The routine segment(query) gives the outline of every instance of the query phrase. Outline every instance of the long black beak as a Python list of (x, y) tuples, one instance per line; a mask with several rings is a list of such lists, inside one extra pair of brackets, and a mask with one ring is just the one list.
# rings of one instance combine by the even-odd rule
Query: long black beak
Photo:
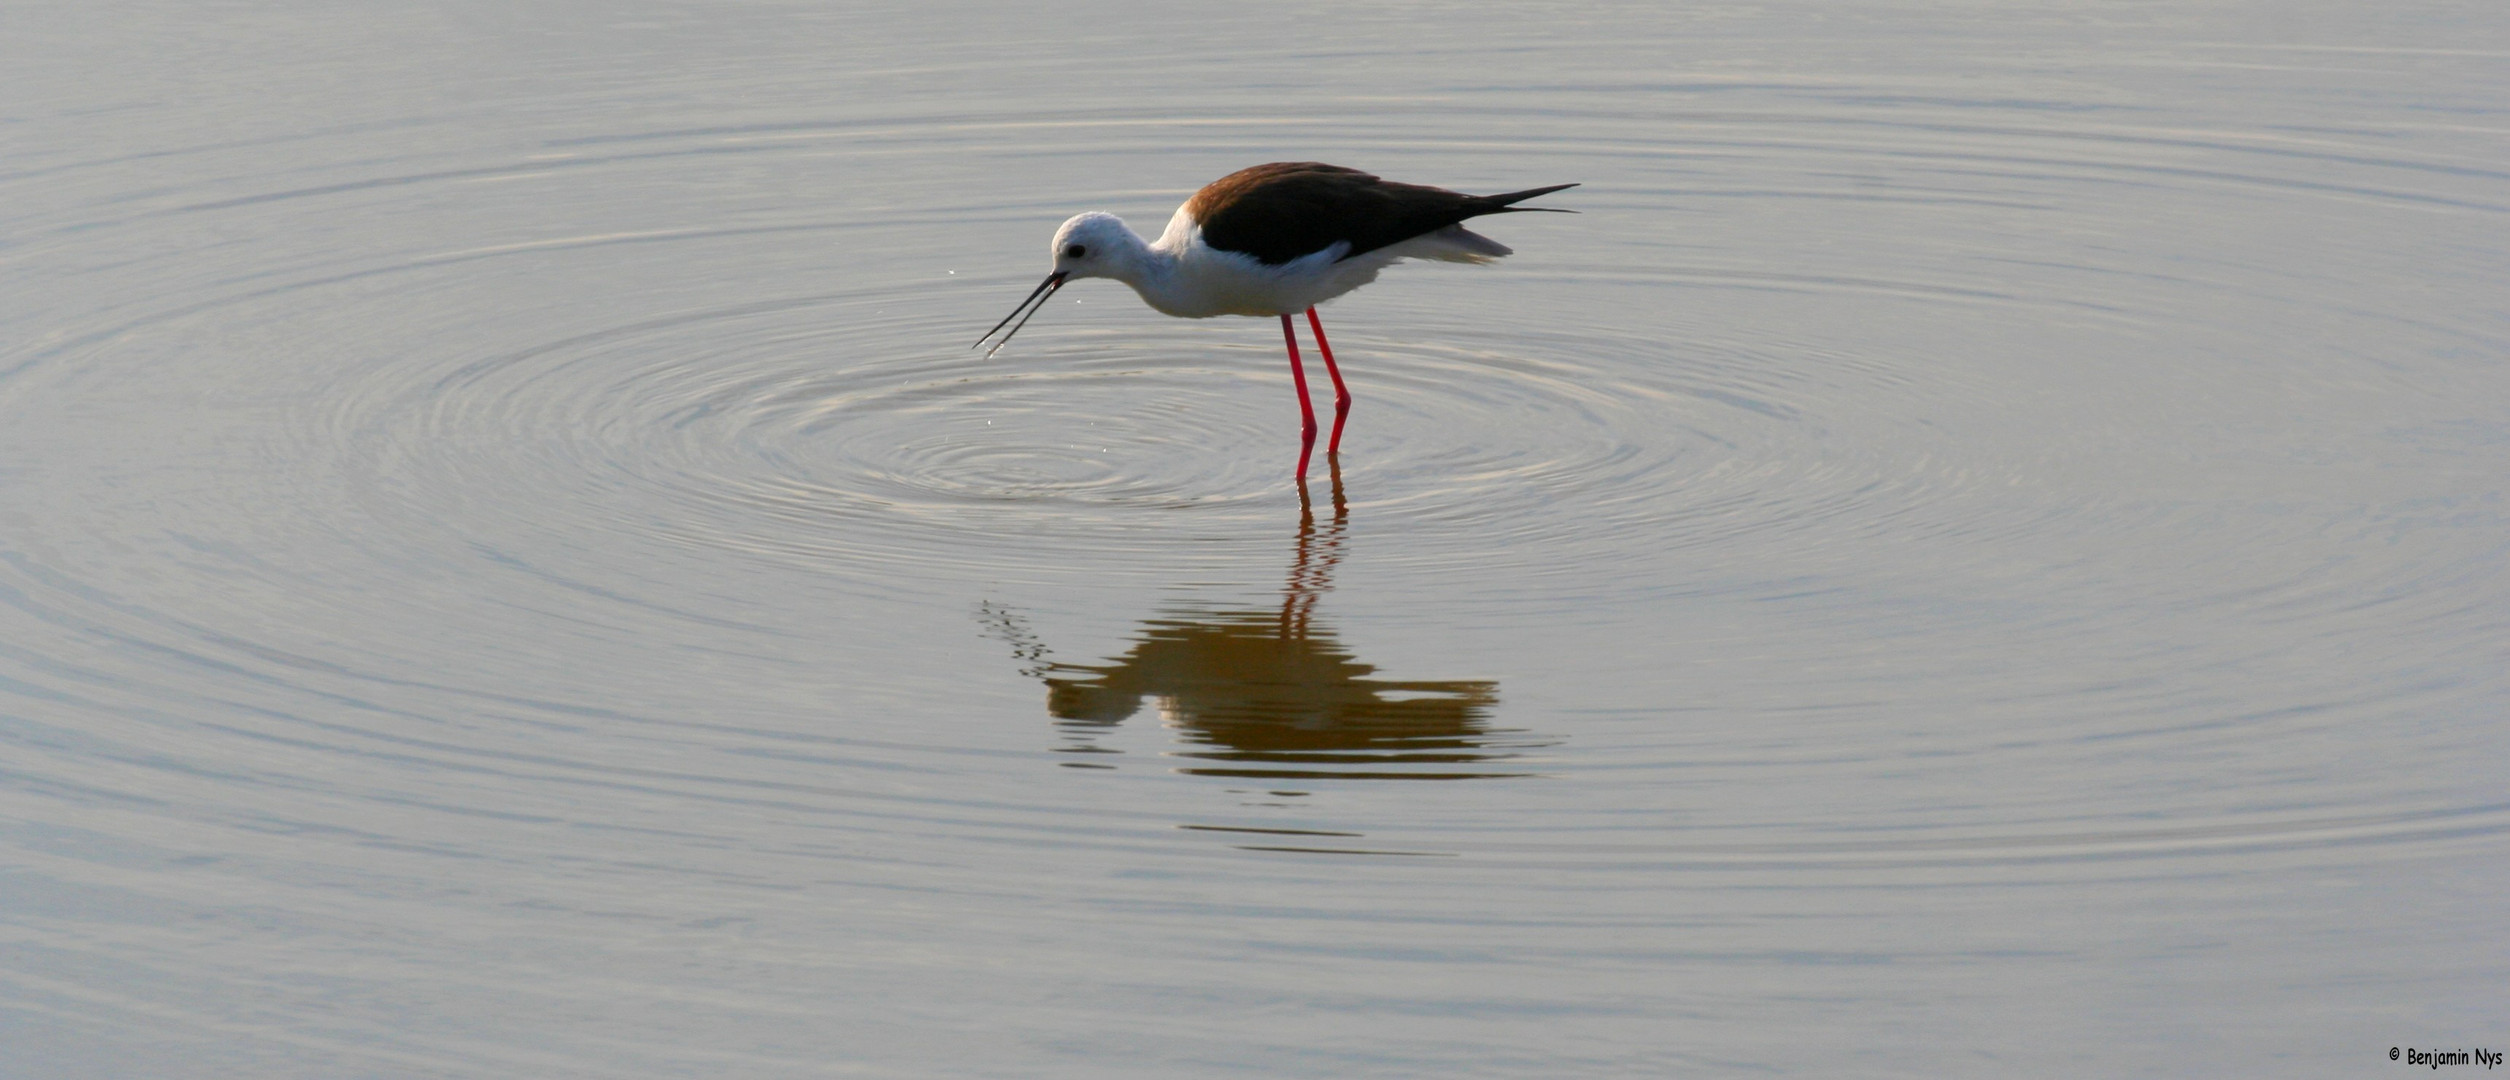
[(971, 348), (980, 347), (1006, 324), (1011, 324), (1014, 317), (1019, 320), (986, 354), (988, 358), (1009, 341), (1061, 286), (1067, 280), (1068, 274), (1060, 271), (1050, 275), (1009, 315), (982, 336)]

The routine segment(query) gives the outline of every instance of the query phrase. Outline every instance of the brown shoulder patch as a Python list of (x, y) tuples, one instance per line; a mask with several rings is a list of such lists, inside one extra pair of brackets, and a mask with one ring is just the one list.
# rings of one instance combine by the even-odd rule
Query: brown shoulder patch
[(1215, 213), (1238, 202), (1250, 192), (1287, 177), (1300, 175), (1340, 177), (1365, 184), (1377, 182), (1379, 178), (1358, 170), (1317, 162), (1275, 162), (1245, 168), (1206, 184), (1189, 199), (1182, 209), (1207, 228)]

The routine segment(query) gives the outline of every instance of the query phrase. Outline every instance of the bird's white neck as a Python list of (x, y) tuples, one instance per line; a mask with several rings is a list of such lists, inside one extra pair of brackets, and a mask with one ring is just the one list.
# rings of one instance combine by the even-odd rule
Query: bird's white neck
[(1272, 315), (1299, 310), (1351, 288), (1373, 276), (1376, 263), (1358, 267), (1360, 276), (1348, 282), (1315, 280), (1262, 264), (1242, 253), (1215, 250), (1205, 241), (1197, 219), (1180, 209), (1156, 241), (1149, 241), (1114, 219), (1101, 215), (1087, 233), (1059, 234), (1059, 244), (1079, 238), (1085, 247), (1094, 245), (1100, 253), (1075, 276), (1110, 277), (1128, 284), (1152, 308), (1174, 317), (1204, 318), (1222, 315)]
[(1192, 242), (1194, 228), (1192, 220), (1180, 213), (1156, 242), (1147, 241), (1129, 228), (1123, 230), (1121, 246), (1108, 261), (1107, 275), (1129, 285), (1153, 308), (1170, 315), (1194, 315), (1190, 292), (1180, 272), (1183, 252)]

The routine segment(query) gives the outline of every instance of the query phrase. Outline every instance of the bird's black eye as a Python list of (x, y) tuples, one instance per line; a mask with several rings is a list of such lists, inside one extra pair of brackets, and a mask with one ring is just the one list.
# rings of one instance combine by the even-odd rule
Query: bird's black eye
[(1067, 246), (1063, 252), (1068, 258), (1084, 258), (1087, 254), (1087, 249), (1084, 245), (1075, 243)]

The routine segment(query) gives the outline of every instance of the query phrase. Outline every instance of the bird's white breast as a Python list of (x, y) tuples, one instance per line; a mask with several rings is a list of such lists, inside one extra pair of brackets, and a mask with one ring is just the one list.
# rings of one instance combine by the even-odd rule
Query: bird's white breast
[(1160, 257), (1158, 270), (1131, 283), (1151, 307), (1171, 316), (1199, 318), (1227, 315), (1269, 316), (1296, 313), (1365, 284), (1399, 255), (1372, 252), (1353, 259), (1342, 259), (1349, 245), (1340, 243), (1288, 263), (1270, 266), (1248, 255), (1213, 248), (1204, 241), (1199, 225), (1182, 208), (1151, 247)]

